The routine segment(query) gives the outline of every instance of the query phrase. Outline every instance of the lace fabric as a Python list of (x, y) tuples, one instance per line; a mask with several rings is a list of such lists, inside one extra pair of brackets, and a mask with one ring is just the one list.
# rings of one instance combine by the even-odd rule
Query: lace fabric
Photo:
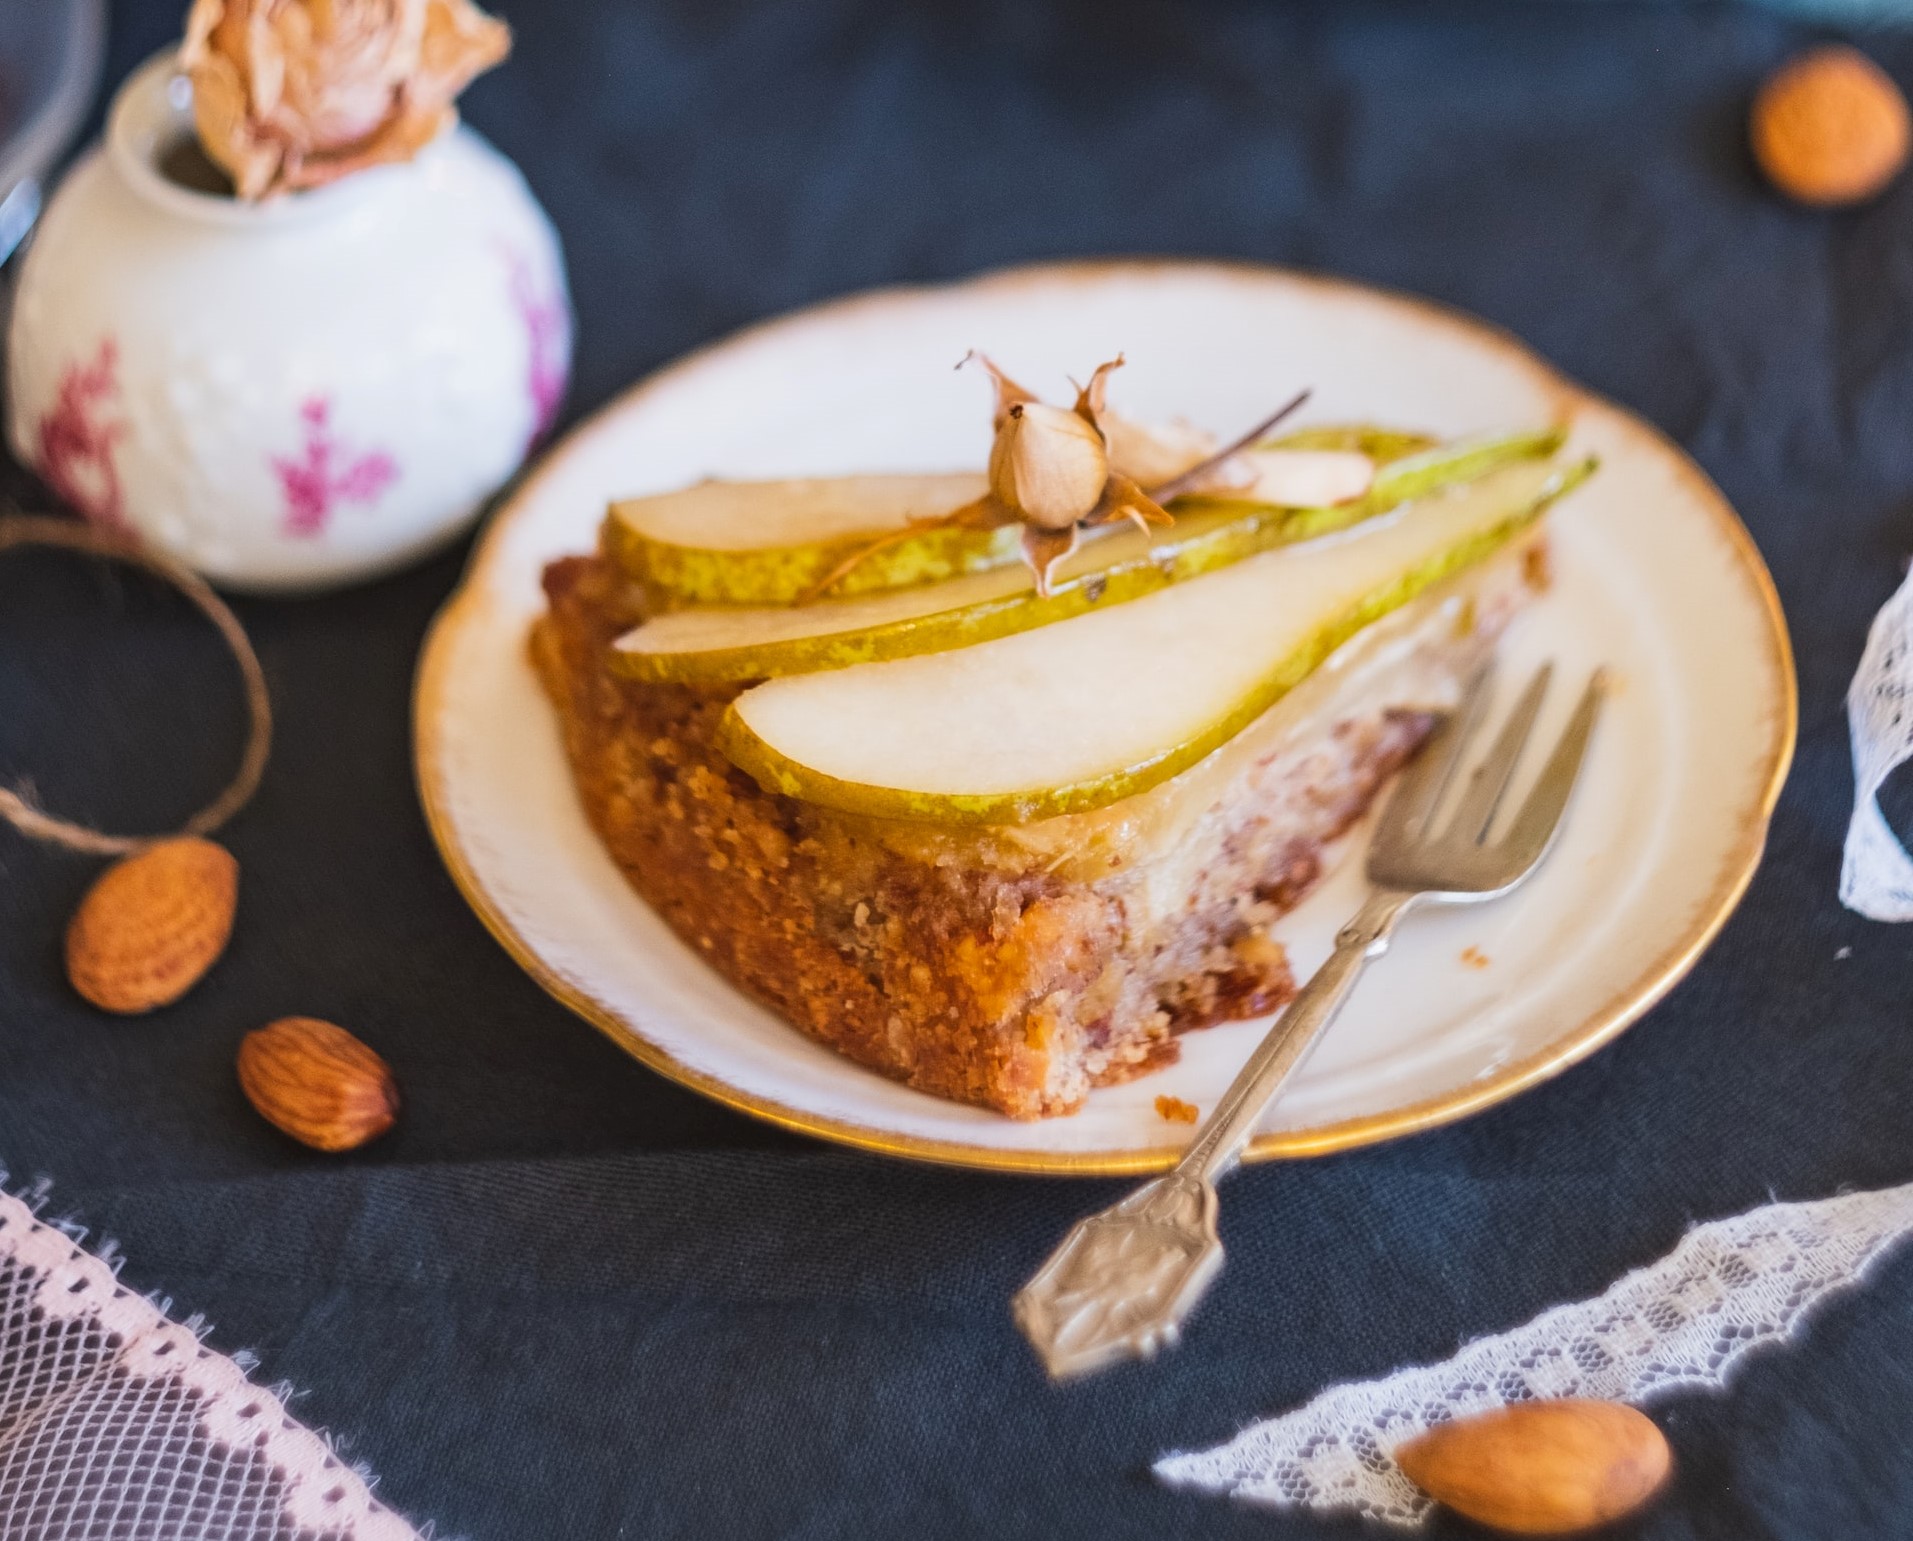
[(1273, 1506), (1347, 1510), (1397, 1525), (1418, 1525), (1432, 1505), (1392, 1461), (1392, 1450), (1435, 1425), (1513, 1402), (1574, 1396), (1641, 1403), (1678, 1390), (1718, 1389), (1749, 1352), (1789, 1337), (1818, 1302), (1861, 1279), (1869, 1266), (1913, 1227), (1912, 1185), (1803, 1203), (1776, 1204), (1696, 1227), (1661, 1261), (1626, 1275), (1598, 1298), (1554, 1307), (1514, 1331), (1475, 1340), (1445, 1362), (1329, 1389), (1298, 1410), (1252, 1426), (1216, 1449), (1162, 1457), (1154, 1469), (1165, 1483)]
[(1845, 844), (1840, 893), (1842, 903), (1868, 918), (1885, 921), (1913, 920), (1913, 863), (1879, 809), (1877, 794), (1890, 772), (1913, 756), (1913, 577), (1913, 572), (1876, 616), (1847, 700), (1855, 785), (1855, 805)]
[(373, 1500), (364, 1477), (340, 1459), (324, 1438), (291, 1419), (280, 1396), (250, 1382), (240, 1363), (203, 1347), (196, 1323), (171, 1321), (157, 1305), (120, 1285), (112, 1263), (81, 1248), (67, 1228), (41, 1221), (26, 1202), (0, 1191), (0, 1536), (46, 1541), (378, 1541), (421, 1541), (418, 1531)]

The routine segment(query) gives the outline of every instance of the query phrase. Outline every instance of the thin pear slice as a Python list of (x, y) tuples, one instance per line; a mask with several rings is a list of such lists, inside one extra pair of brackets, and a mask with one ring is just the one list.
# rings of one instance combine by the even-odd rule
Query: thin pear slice
[(1038, 595), (1029, 568), (1023, 564), (913, 587), (797, 606), (757, 608), (697, 607), (663, 613), (618, 639), (611, 650), (610, 667), (628, 677), (654, 682), (703, 683), (750, 681), (961, 648), (1125, 602), (1174, 582), (1217, 569), (1282, 541), (1282, 522), (1275, 510), (1205, 510), (1147, 534), (1127, 525), (1086, 543), (1056, 568), (1049, 597)]
[(1456, 481), (1472, 480), (1517, 460), (1544, 458), (1561, 442), (1553, 430), (1471, 442), (1383, 467), (1364, 498), (1325, 508), (1298, 508), (1234, 501), (1183, 505), (1174, 525), (1146, 533), (1127, 526), (1088, 542), (1058, 568), (1049, 597), (1038, 596), (1027, 567), (1017, 566), (905, 589), (783, 608), (691, 608), (662, 614), (619, 639), (610, 656), (614, 671), (651, 682), (708, 683), (757, 680), (952, 650), (1130, 601), (1173, 584), (1211, 573), (1260, 552), (1374, 517), (1412, 496), (1424, 496)]
[[(1564, 431), (1557, 428), (1513, 434), (1487, 435), (1452, 441), (1389, 458), (1379, 464), (1368, 492), (1360, 500), (1309, 511), (1317, 517), (1316, 531), (1341, 527), (1349, 520), (1335, 518), (1351, 509), (1382, 510), (1482, 476), (1514, 460), (1546, 457), (1564, 442)], [(1359, 449), (1364, 437), (1377, 445), (1387, 437), (1381, 430), (1334, 429), (1305, 431), (1258, 447), (1268, 449)], [(1173, 501), (1175, 513), (1214, 508), (1244, 510), (1278, 507), (1225, 492), (1188, 494)], [(1396, 434), (1395, 439), (1404, 443), (1414, 436)], [(1373, 448), (1361, 451), (1379, 460)]]
[[(767, 481), (707, 481), (675, 492), (615, 502), (605, 525), (608, 550), (630, 574), (684, 600), (701, 603), (788, 604), (798, 600), (850, 554), (879, 537), (905, 531), (915, 523), (939, 518), (985, 495), (988, 481), (981, 473), (874, 475)], [(923, 531), (874, 552), (840, 581), (839, 592), (853, 593), (932, 581), (1009, 564), (1017, 559), (1019, 529), (944, 529)]]
[(959, 650), (770, 681), (743, 692), (728, 708), (719, 733), (726, 755), (769, 790), (857, 814), (943, 823), (1017, 824), (1103, 806), (1156, 785), (1204, 757), (1251, 723), (1361, 629), (1441, 580), (1504, 547), (1593, 469), (1589, 462), (1562, 470), (1534, 462), (1507, 467), (1464, 491), (1310, 545), (1265, 553), (1126, 605)]

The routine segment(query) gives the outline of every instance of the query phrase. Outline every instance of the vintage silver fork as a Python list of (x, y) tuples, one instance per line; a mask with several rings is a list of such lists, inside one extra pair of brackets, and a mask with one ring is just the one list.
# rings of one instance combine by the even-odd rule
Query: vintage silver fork
[(1208, 1123), (1177, 1166), (1110, 1208), (1080, 1222), (1013, 1300), (1014, 1318), (1055, 1379), (1086, 1373), (1125, 1357), (1147, 1357), (1170, 1343), (1224, 1261), (1217, 1230), (1217, 1181), (1234, 1167), (1257, 1121), (1345, 1003), (1367, 962), (1384, 954), (1400, 918), (1420, 903), (1477, 903), (1507, 894), (1536, 868), (1551, 846), (1578, 774), (1601, 701), (1603, 676), (1597, 670), (1520, 811), (1490, 840), (1500, 806), (1537, 717), (1551, 674), (1552, 665), (1540, 669), (1514, 706), (1493, 747), (1470, 776), (1440, 834), (1431, 827), (1484, 713), (1492, 668), (1483, 666), (1456, 707), (1399, 782), (1374, 833), (1367, 858), (1368, 900), (1338, 935), (1333, 953), (1291, 1002), (1224, 1094)]

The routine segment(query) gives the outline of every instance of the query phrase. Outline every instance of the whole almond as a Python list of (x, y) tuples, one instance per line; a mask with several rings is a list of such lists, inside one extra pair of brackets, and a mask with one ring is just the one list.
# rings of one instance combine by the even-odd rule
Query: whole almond
[(1809, 50), (1777, 71), (1759, 91), (1751, 115), (1750, 138), (1755, 157), (1768, 177), (1781, 190), (1802, 203), (1832, 206), (1862, 201), (1879, 193), (1901, 168), (1908, 156), (1910, 131), (1908, 104), (1894, 81), (1870, 59), (1847, 45), (1828, 45)]
[(161, 841), (107, 868), (85, 895), (67, 930), (65, 952), (68, 976), (77, 993), (101, 1009), (122, 1014), (144, 1013), (178, 1000), (200, 980), (225, 949), (231, 934), (237, 902), (238, 866), (231, 854), (212, 842), (194, 837)]
[(1489, 1413), (1440, 1425), (1397, 1449), (1394, 1457), (1408, 1477), (1436, 1500), (1470, 1520), (1518, 1535), (1564, 1535), (1612, 1522), (1643, 1506), (1661, 1487), (1671, 1471), (1671, 1452), (1659, 1428), (1637, 1409), (1588, 1399), (1516, 1403)]
[(316, 1018), (290, 1016), (253, 1031), (242, 1040), (237, 1057), (238, 1078), (246, 1096), (261, 1115), (282, 1131), (314, 1149), (336, 1153), (359, 1147), (389, 1130), (400, 1107), (398, 1087), (388, 1065), (378, 1054), (343, 1028)]

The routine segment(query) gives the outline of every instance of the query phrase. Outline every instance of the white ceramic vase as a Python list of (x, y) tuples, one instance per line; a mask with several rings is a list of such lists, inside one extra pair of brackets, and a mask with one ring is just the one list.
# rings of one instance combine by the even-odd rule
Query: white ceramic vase
[(174, 555), (224, 586), (265, 590), (314, 589), (398, 567), (459, 532), (513, 473), (553, 420), (569, 377), (571, 316), (558, 238), (514, 166), (466, 127), (446, 135), (410, 163), (366, 170), (327, 187), (256, 205), (186, 188), (162, 172), (163, 157), (191, 133), (191, 88), (168, 55), (149, 61), (119, 91), (102, 145), (76, 165), (49, 206), (20, 273), (10, 329), (8, 427), (13, 451), (79, 512)]

